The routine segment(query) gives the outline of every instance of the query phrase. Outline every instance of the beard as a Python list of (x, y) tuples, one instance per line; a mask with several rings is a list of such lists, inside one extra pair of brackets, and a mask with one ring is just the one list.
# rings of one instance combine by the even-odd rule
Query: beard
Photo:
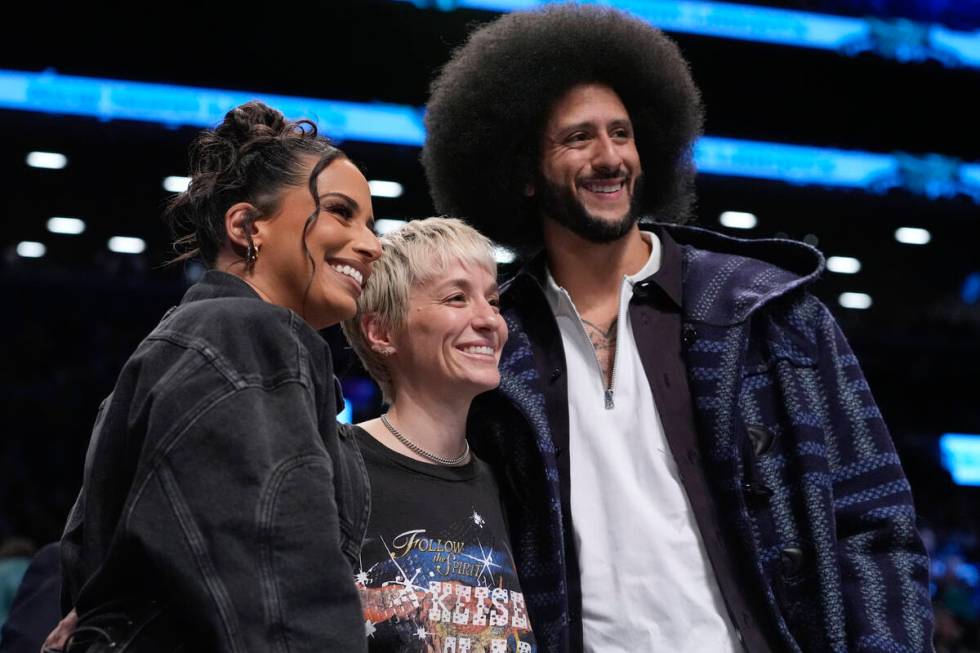
[(642, 174), (635, 179), (628, 212), (617, 220), (611, 221), (604, 220), (589, 213), (575, 194), (574, 189), (551, 182), (539, 173), (536, 185), (538, 191), (538, 208), (542, 214), (590, 242), (603, 244), (613, 242), (625, 236), (639, 220), (639, 209), (643, 179)]

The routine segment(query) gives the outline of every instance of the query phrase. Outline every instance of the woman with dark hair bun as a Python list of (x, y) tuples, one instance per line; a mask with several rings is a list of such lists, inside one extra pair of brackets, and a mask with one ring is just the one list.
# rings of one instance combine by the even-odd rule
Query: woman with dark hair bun
[(354, 316), (361, 290), (380, 251), (374, 231), (369, 184), (357, 167), (305, 121), (292, 122), (261, 102), (251, 102), (229, 111), (220, 127), (202, 133), (191, 148), (191, 184), (166, 210), (181, 258), (200, 257), (210, 268), (137, 348), (99, 412), (86, 459), (83, 486), (62, 540), (65, 600), (80, 615), (67, 651), (356, 651), (365, 649), (364, 629), (352, 573), (366, 525), (368, 507), (363, 463), (354, 443), (338, 437), (335, 419), (339, 401), (328, 347), (316, 331)]

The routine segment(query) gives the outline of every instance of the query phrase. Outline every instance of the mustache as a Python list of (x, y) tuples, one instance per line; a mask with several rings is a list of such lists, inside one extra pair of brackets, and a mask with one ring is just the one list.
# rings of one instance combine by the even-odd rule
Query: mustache
[(579, 181), (592, 181), (610, 179), (630, 179), (630, 174), (624, 169), (618, 169), (614, 170), (598, 170), (586, 177), (582, 177)]

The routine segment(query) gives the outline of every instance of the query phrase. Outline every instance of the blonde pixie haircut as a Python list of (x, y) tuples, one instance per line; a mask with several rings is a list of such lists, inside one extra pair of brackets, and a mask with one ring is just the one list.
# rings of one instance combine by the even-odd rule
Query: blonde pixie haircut
[(392, 332), (401, 329), (405, 322), (411, 288), (428, 282), (442, 274), (455, 262), (483, 267), (495, 277), (497, 272), (493, 245), (491, 241), (461, 220), (451, 218), (432, 217), (413, 221), (381, 237), (382, 255), (374, 264), (373, 269), (358, 301), (358, 311), (354, 317), (342, 323), (342, 328), (350, 344), (368, 372), (380, 386), (385, 402), (392, 403), (394, 391), (385, 357), (371, 348), (360, 327), (362, 316), (374, 313), (383, 328)]

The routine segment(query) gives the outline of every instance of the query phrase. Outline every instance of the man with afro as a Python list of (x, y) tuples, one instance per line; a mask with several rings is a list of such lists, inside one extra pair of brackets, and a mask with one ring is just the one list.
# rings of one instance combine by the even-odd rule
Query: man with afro
[(516, 560), (538, 644), (545, 651), (920, 651), (932, 648), (927, 559), (916, 529), (910, 488), (861, 371), (830, 311), (806, 290), (824, 269), (819, 252), (790, 241), (734, 239), (680, 224), (692, 207), (692, 147), (703, 125), (699, 93), (676, 45), (651, 26), (615, 10), (562, 5), (505, 16), (479, 29), (457, 50), (432, 85), (423, 162), (437, 210), (467, 219), (491, 238), (528, 254), (528, 262), (503, 290), (501, 309), (511, 333), (501, 357), (501, 387), (478, 398), (468, 419), (472, 447), (499, 470)]

